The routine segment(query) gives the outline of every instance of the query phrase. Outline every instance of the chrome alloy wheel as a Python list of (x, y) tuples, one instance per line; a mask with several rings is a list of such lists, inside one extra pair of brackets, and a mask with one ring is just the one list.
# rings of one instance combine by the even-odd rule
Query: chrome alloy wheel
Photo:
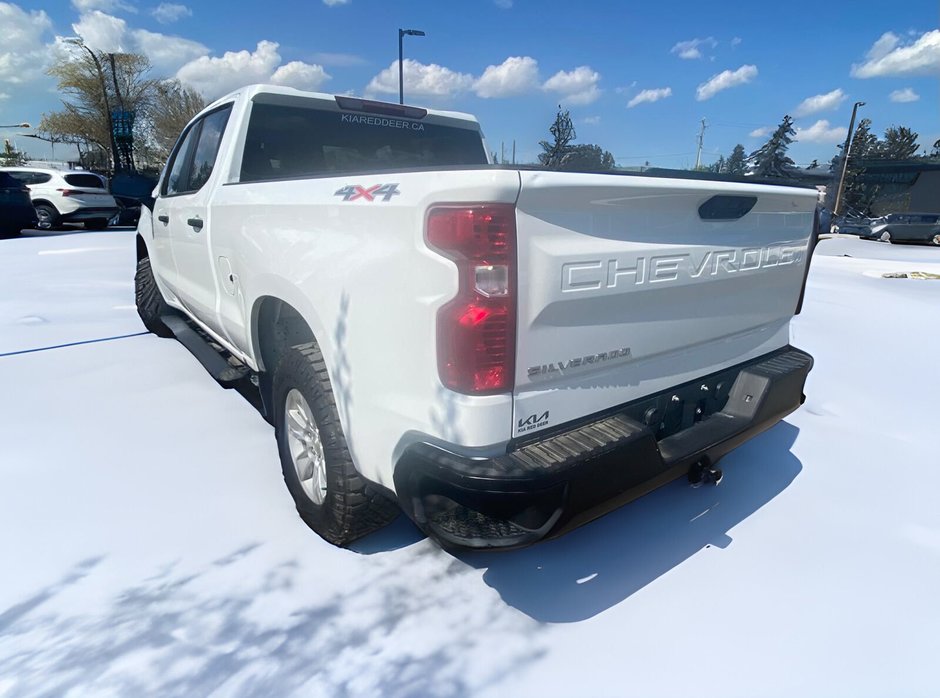
[(294, 468), (303, 490), (313, 503), (320, 505), (325, 501), (327, 490), (327, 471), (323, 445), (309, 405), (299, 390), (291, 389), (286, 396), (285, 405), (285, 420), (289, 450)]
[(36, 209), (37, 223), (37, 229), (47, 230), (52, 228), (52, 219), (47, 209), (41, 208)]

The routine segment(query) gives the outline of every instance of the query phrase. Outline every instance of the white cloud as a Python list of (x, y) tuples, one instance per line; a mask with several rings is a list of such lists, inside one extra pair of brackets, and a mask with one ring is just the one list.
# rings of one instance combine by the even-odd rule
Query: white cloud
[(912, 88), (908, 87), (908, 88), (899, 89), (891, 92), (889, 96), (890, 101), (898, 103), (906, 103), (918, 101), (920, 99), (920, 95), (915, 92)]
[(348, 4), (351, 0), (323, 0), (324, 4), (330, 7), (344, 5)]
[(588, 125), (598, 125), (601, 121), (601, 116), (589, 116), (582, 119), (581, 118), (581, 122)]
[(72, 6), (80, 13), (84, 13), (97, 10), (108, 12), (121, 11), (136, 13), (136, 8), (132, 5), (122, 0), (72, 0)]
[(840, 87), (828, 93), (820, 94), (804, 99), (796, 108), (793, 113), (795, 117), (800, 117), (837, 108), (847, 98), (847, 96)]
[(758, 75), (758, 70), (756, 66), (752, 65), (744, 65), (734, 71), (726, 70), (713, 76), (707, 81), (699, 85), (696, 91), (696, 100), (701, 101), (708, 100), (721, 91), (737, 86), (749, 83)]
[(911, 43), (902, 45), (901, 38), (890, 32), (883, 34), (875, 43), (866, 55), (867, 60), (861, 64), (852, 64), (851, 76), (858, 78), (910, 75), (935, 75), (940, 73), (940, 28), (925, 33)]
[(671, 53), (676, 54), (683, 59), (698, 59), (702, 57), (701, 47), (716, 48), (718, 41), (710, 36), (703, 38), (697, 38), (690, 40), (677, 42), (671, 49)]
[(4, 92), (0, 92), (0, 101), (4, 100), (9, 99), (10, 95), (9, 94)]
[(320, 65), (308, 64), (298, 61), (292, 61), (277, 68), (271, 76), (272, 83), (304, 90), (315, 91), (331, 77)]
[(560, 71), (546, 81), (543, 85), (543, 89), (558, 93), (562, 101), (575, 105), (592, 103), (599, 97), (601, 92), (597, 85), (601, 75), (587, 66), (580, 66), (571, 71)]
[(740, 37), (735, 36), (737, 37), (733, 37), (730, 43), (732, 47), (736, 47), (742, 43), (743, 39)]
[(477, 95), (483, 98), (497, 98), (513, 96), (528, 92), (538, 87), (539, 81), (538, 61), (530, 57), (509, 57), (501, 65), (491, 65), (486, 68), (480, 78), (476, 80), (473, 88)]
[(125, 20), (96, 10), (81, 16), (79, 22), (72, 25), (73, 31), (80, 36), (88, 47), (96, 50), (108, 52), (130, 52), (141, 53), (147, 56), (158, 73), (173, 73), (189, 62), (208, 54), (209, 49), (199, 42), (184, 38), (141, 29), (130, 29)]
[(774, 131), (774, 127), (761, 127), (751, 131), (749, 134), (750, 137), (755, 138), (760, 138), (765, 137), (769, 135)]
[(136, 50), (148, 57), (157, 72), (163, 74), (173, 74), (183, 65), (209, 53), (208, 48), (201, 43), (180, 37), (142, 30), (132, 30), (131, 34)]
[(630, 100), (627, 105), (628, 108), (632, 108), (642, 103), (652, 103), (671, 96), (672, 92), (671, 87), (664, 87), (666, 88), (644, 89)]
[(319, 66), (295, 61), (281, 66), (277, 42), (261, 40), (253, 53), (246, 50), (225, 52), (222, 57), (202, 56), (183, 65), (176, 73), (177, 78), (196, 89), (208, 98), (214, 98), (248, 84), (275, 81), (285, 85), (302, 86), (306, 89), (317, 87), (331, 77)]
[(73, 30), (80, 37), (88, 47), (96, 50), (112, 53), (130, 52), (133, 50), (128, 37), (128, 30), (126, 21), (98, 10), (94, 10), (88, 13), (82, 14), (78, 22), (71, 25)]
[[(474, 81), (471, 75), (457, 72), (436, 64), (426, 65), (411, 59), (405, 59), (403, 63), (404, 83), (404, 90), (407, 95), (420, 96), (449, 97), (469, 89), (473, 86)], [(399, 90), (399, 81), (398, 60), (372, 78), (366, 89), (367, 94), (383, 93), (388, 94), (397, 94)]]
[(848, 132), (847, 128), (843, 126), (831, 127), (829, 121), (824, 119), (816, 121), (812, 126), (805, 128), (796, 127), (796, 133), (795, 140), (807, 142), (824, 143), (830, 144), (844, 141)]
[(12, 4), (0, 2), (0, 27), (2, 27), (3, 41), (0, 47), (0, 82), (17, 83), (27, 83), (41, 75), (48, 62), (49, 54), (47, 47), (43, 45), (43, 36), (51, 30), (52, 23), (48, 15), (43, 11), (32, 11), (28, 13), (17, 6)]
[(155, 8), (151, 12), (155, 19), (162, 24), (169, 24), (177, 21), (185, 17), (192, 16), (192, 10), (186, 6), (181, 4), (163, 2)]

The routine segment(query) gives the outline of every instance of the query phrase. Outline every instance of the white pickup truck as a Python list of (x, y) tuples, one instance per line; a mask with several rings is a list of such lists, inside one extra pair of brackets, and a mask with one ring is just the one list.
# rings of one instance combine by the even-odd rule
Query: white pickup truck
[(343, 546), (405, 512), (418, 526), (445, 546), (490, 548), (522, 546), (580, 525), (681, 475), (698, 484), (721, 479), (715, 464), (724, 454), (799, 407), (812, 358), (789, 344), (789, 320), (799, 309), (815, 239), (816, 190), (753, 183), (627, 175), (558, 172), (492, 165), (477, 121), (468, 115), (258, 85), (238, 90), (207, 107), (184, 129), (138, 226), (136, 291), (139, 314), (147, 328), (162, 336), (177, 335), (224, 385), (249, 380), (258, 387), (265, 416), (273, 423), (285, 481), (303, 520), (326, 540)]

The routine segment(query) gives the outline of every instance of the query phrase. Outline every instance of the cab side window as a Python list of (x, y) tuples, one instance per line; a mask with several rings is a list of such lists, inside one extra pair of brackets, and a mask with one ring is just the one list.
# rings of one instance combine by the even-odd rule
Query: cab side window
[(177, 147), (170, 162), (162, 193), (167, 196), (196, 192), (205, 184), (212, 172), (224, 131), (231, 112), (230, 104), (207, 115), (192, 125)]

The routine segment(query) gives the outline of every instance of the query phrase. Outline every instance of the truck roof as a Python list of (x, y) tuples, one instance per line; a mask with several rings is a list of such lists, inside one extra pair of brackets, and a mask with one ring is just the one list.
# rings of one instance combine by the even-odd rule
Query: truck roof
[[(247, 100), (252, 100), (258, 95), (264, 94), (316, 99), (336, 105), (339, 100), (347, 99), (354, 100), (362, 100), (368, 104), (386, 108), (390, 110), (401, 110), (403, 105), (347, 95), (340, 95), (300, 90), (295, 88), (271, 84), (256, 83), (244, 86), (219, 98), (206, 107), (203, 111), (209, 111), (220, 104), (230, 101), (239, 96), (243, 96)], [(432, 109), (416, 105), (404, 105), (408, 109), (419, 109), (431, 116), (467, 122), (467, 127), (479, 129), (479, 122), (473, 115), (462, 112)]]

